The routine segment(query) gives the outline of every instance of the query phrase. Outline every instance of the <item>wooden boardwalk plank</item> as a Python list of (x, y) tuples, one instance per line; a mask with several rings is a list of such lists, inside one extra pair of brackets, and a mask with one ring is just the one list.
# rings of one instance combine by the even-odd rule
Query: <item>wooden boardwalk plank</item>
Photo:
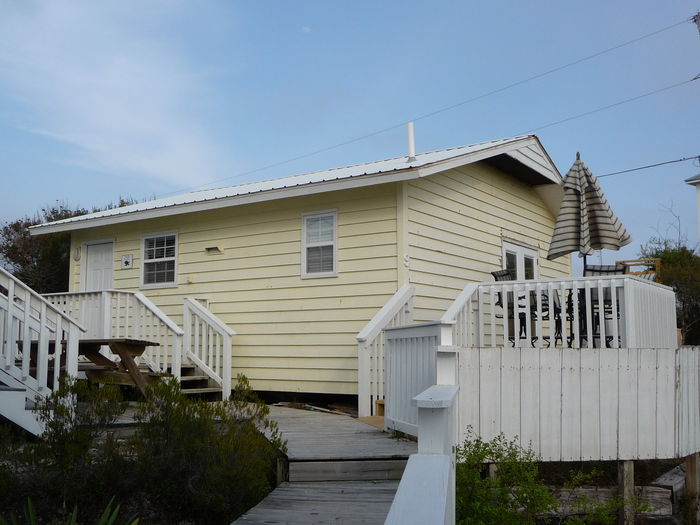
[(398, 486), (398, 481), (369, 482), (365, 481), (351, 481), (327, 483), (283, 483), (259, 504), (231, 525), (266, 525), (277, 524), (300, 525), (326, 525), (330, 523), (341, 523), (345, 525), (380, 524), (384, 523)]
[(290, 461), (327, 460), (348, 460), (406, 458), (417, 451), (417, 444), (411, 440), (394, 438), (391, 435), (349, 416), (271, 406), (270, 417), (277, 422), (280, 430), (288, 445), (288, 456)]

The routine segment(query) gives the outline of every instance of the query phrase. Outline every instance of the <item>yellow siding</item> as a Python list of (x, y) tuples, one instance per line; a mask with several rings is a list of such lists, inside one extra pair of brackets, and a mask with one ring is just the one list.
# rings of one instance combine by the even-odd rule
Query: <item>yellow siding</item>
[(553, 229), (555, 218), (531, 187), (485, 164), (477, 163), (405, 183), (407, 226), (407, 248), (410, 259), (409, 280), (416, 288), (415, 321), (428, 321), (438, 319), (467, 282), (493, 281), (490, 272), (502, 268), (502, 245), (504, 238), (539, 248), (539, 278), (550, 278), (571, 274), (570, 258), (566, 257), (553, 261), (546, 260), (546, 254)]
[[(90, 240), (115, 239), (114, 288), (139, 291), (143, 234), (170, 231), (178, 232), (177, 287), (142, 290), (145, 294), (179, 324), (181, 320), (183, 296), (192, 296), (209, 300), (209, 309), (235, 330), (233, 362), (234, 373), (245, 372), (255, 389), (267, 390), (355, 394), (357, 390), (357, 357), (355, 336), (397, 289), (396, 202), (395, 184), (289, 199), (73, 232), (73, 249)], [(336, 208), (338, 215), (338, 277), (301, 279), (301, 217), (303, 213)], [(80, 289), (80, 261), (72, 260), (71, 290)], [(134, 268), (127, 270), (117, 269), (121, 255), (133, 254)], [(221, 255), (208, 255), (204, 248), (215, 245), (224, 248)]]
[[(416, 287), (416, 321), (437, 320), (467, 282), (491, 280), (490, 272), (501, 267), (503, 237), (539, 247), (540, 278), (571, 274), (568, 257), (551, 263), (544, 258), (555, 220), (531, 187), (485, 165), (477, 164), (412, 181), (302, 197), (76, 231), (72, 238), (72, 253), (86, 241), (115, 239), (114, 288), (139, 291), (143, 235), (168, 231), (178, 232), (177, 287), (141, 290), (179, 324), (181, 320), (183, 297), (188, 296), (209, 300), (209, 309), (238, 333), (234, 339), (233, 373), (244, 372), (257, 390), (355, 394), (357, 390), (357, 357), (355, 336), (401, 285), (408, 281)], [(338, 277), (301, 280), (301, 214), (332, 209), (338, 211)], [(71, 258), (71, 290), (79, 290), (82, 259)], [(134, 268), (126, 270), (117, 269), (122, 255), (133, 254)], [(219, 245), (224, 253), (209, 256), (204, 248)], [(403, 253), (409, 254), (410, 268), (404, 266)]]

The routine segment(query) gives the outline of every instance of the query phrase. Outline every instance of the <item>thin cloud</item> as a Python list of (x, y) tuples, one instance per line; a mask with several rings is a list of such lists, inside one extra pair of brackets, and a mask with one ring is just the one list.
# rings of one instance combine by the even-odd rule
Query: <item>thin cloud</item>
[(141, 3), (121, 2), (107, 6), (101, 2), (47, 2), (7, 3), (0, 1), (3, 16), (0, 20), (0, 87), (22, 107), (22, 121), (14, 124), (29, 132), (43, 135), (72, 146), (72, 151), (61, 161), (96, 170), (114, 173), (126, 172), (155, 177), (177, 184), (204, 182), (220, 175), (221, 153), (204, 126), (189, 108), (206, 91), (205, 74), (200, 75), (196, 67), (182, 59), (166, 42), (149, 36), (148, 22), (156, 24), (162, 12), (157, 1), (150, 10), (141, 8)]

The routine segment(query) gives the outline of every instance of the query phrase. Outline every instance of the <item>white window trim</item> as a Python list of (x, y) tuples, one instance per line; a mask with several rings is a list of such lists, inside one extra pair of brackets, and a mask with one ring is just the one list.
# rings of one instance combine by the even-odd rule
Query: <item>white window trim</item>
[[(141, 259), (140, 282), (140, 289), (178, 288), (177, 282), (178, 278), (178, 258), (179, 239), (177, 231), (166, 231), (164, 232), (158, 232), (143, 234), (141, 238)], [(159, 260), (170, 260), (170, 258), (160, 259), (146, 260), (145, 255), (145, 239), (162, 236), (168, 236), (173, 234), (175, 237), (175, 255), (173, 259), (175, 260), (174, 277), (175, 281), (171, 283), (161, 283), (145, 284), (145, 273), (146, 263)]]
[(524, 267), (524, 260), (525, 256), (532, 257), (534, 260), (534, 279), (538, 279), (539, 275), (539, 255), (538, 250), (528, 246), (514, 243), (511, 241), (504, 241), (502, 243), (502, 268), (506, 269), (506, 252), (511, 252), (516, 254), (517, 274), (524, 276), (525, 272)]
[[(337, 266), (337, 231), (338, 227), (337, 216), (337, 210), (326, 210), (302, 214), (301, 245), (301, 278), (306, 279), (335, 277), (338, 275)], [(309, 273), (306, 271), (307, 265), (307, 247), (324, 246), (328, 243), (314, 243), (307, 245), (306, 239), (307, 219), (314, 217), (321, 217), (324, 216), (332, 216), (334, 221), (333, 236), (333, 272), (319, 272)]]

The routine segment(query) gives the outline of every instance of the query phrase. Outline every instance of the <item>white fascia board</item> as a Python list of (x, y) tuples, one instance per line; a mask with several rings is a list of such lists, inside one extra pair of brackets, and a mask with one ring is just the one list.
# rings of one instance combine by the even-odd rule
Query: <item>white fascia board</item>
[[(516, 151), (520, 148), (532, 145), (544, 152), (544, 150), (538, 140), (534, 137), (527, 137), (515, 141), (470, 153), (420, 168), (420, 177), (428, 176), (439, 172), (484, 160), (502, 154), (509, 154)], [(560, 184), (562, 180), (555, 165), (551, 161), (550, 157), (545, 153), (546, 157), (549, 161), (554, 174), (543, 171), (541, 167), (530, 161), (523, 155), (519, 155), (515, 160), (527, 166), (542, 175), (555, 184)]]
[(151, 219), (202, 211), (217, 209), (254, 203), (341, 190), (395, 182), (418, 178), (417, 169), (409, 169), (396, 172), (392, 172), (364, 175), (339, 180), (310, 183), (303, 185), (204, 201), (173, 205), (165, 207), (114, 215), (98, 218), (53, 225), (38, 225), (30, 228), (30, 235), (35, 236), (46, 234), (92, 228), (142, 220)]
[(551, 173), (544, 171), (541, 165), (538, 164), (518, 150), (508, 151), (507, 154), (522, 164), (526, 166), (539, 173), (557, 185), (561, 183), (561, 179), (556, 171), (552, 171)]

